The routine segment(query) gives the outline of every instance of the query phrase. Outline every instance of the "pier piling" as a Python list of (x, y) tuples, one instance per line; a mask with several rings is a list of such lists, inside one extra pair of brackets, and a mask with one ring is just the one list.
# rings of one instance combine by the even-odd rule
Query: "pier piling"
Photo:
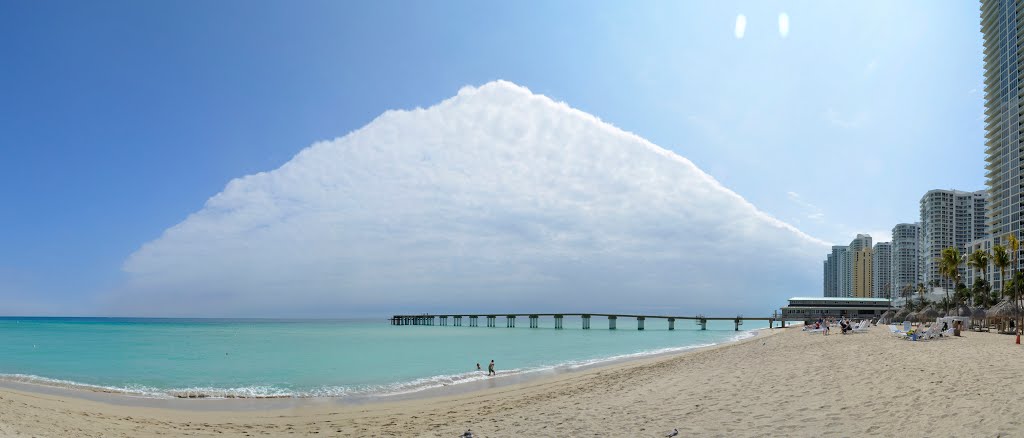
[(669, 328), (670, 331), (674, 330), (675, 320), (675, 318), (668, 318)]
[(613, 315), (609, 315), (608, 318), (609, 330), (614, 330), (616, 329), (616, 325), (617, 317)]
[(529, 315), (530, 328), (539, 328), (539, 316), (537, 315)]
[(581, 315), (582, 319), (582, 329), (589, 330), (590, 328), (590, 320), (591, 316), (587, 314)]
[(638, 330), (644, 330), (644, 325), (645, 317), (639, 316), (637, 318)]
[(514, 315), (508, 315), (506, 316), (507, 322), (507, 327), (510, 328), (514, 328), (515, 326), (515, 322), (516, 316)]
[(559, 314), (555, 314), (557, 315), (554, 315), (555, 323), (555, 328), (558, 329), (562, 329), (563, 327), (563, 318), (564, 316)]
[(488, 316), (487, 317), (487, 327), (491, 327), (492, 328), (496, 327), (496, 316), (490, 315)]
[(478, 327), (478, 317), (476, 316), (470, 316), (470, 327)]

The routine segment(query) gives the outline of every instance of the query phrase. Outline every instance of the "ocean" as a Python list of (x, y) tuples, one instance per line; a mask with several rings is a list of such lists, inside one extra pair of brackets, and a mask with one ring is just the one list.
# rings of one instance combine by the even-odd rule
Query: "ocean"
[(120, 318), (44, 318), (0, 317), (0, 379), (123, 393), (160, 398), (193, 397), (219, 398), (312, 397), (350, 398), (413, 393), (427, 389), (486, 379), (487, 363), (494, 359), (499, 378), (551, 371), (570, 370), (603, 362), (684, 350), (726, 342), (752, 335), (751, 329), (766, 328), (768, 323), (747, 321), (737, 333), (730, 321), (711, 321), (704, 332), (692, 321), (677, 321), (675, 331), (669, 331), (665, 320), (647, 319), (645, 331), (637, 331), (635, 321), (620, 317), (617, 330), (608, 330), (604, 318), (593, 318), (591, 330), (582, 330), (579, 318), (565, 318), (565, 329), (555, 330), (553, 319), (540, 319), (540, 328), (529, 329), (526, 318), (519, 318), (516, 328), (505, 328), (503, 317), (498, 320), (500, 327), (393, 326), (383, 318), (370, 320), (152, 319)]

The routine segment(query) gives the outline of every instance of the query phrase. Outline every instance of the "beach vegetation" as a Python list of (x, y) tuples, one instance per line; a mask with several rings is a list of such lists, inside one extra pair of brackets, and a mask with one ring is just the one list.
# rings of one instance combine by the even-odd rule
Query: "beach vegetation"
[(900, 293), (901, 297), (904, 299), (904, 303), (909, 304), (911, 298), (915, 291), (915, 287), (910, 284), (906, 284), (901, 288)]
[[(927, 289), (924, 283), (918, 283), (917, 287), (917, 291), (919, 295), (919, 309), (925, 307), (927, 303), (925, 296)], [(933, 280), (929, 282), (930, 285), (934, 285), (935, 281)]]
[(1008, 283), (1006, 277), (1005, 272), (1009, 264), (1009, 256), (1005, 247), (1001, 245), (995, 245), (992, 250), (992, 263), (1000, 272), (1000, 283), (1001, 285), (999, 295), (1002, 295), (1002, 290), (1005, 290)]
[(1016, 332), (1019, 337), (1021, 332), (1020, 303), (1020, 298), (1022, 294), (1018, 292), (1021, 290), (1022, 282), (1018, 275), (1020, 243), (1015, 234), (1008, 234), (1006, 238), (1012, 255), (1012, 264), (1011, 269), (1014, 286), (1011, 290), (1011, 297), (1017, 314), (1016, 321)]
[(952, 307), (956, 307), (962, 304), (970, 303), (972, 295), (972, 291), (963, 283), (957, 284), (952, 305)]
[[(959, 267), (963, 259), (958, 249), (954, 247), (949, 247), (942, 250), (938, 261), (939, 265), (940, 274), (950, 281), (944, 287), (946, 297), (940, 304), (945, 303), (944, 306), (950, 305), (953, 301), (950, 295), (950, 288), (955, 288), (960, 280), (960, 274)], [(948, 311), (948, 307), (944, 307), (944, 310)]]
[(989, 254), (982, 250), (978, 249), (971, 253), (967, 262), (969, 266), (981, 272), (980, 277), (972, 284), (971, 294), (974, 299), (975, 305), (985, 306), (988, 295), (988, 289), (990, 286), (986, 280), (988, 267), (991, 261)]
[(991, 284), (984, 278), (978, 278), (973, 284), (970, 290), (970, 295), (973, 300), (973, 304), (976, 306), (988, 307), (991, 294)]

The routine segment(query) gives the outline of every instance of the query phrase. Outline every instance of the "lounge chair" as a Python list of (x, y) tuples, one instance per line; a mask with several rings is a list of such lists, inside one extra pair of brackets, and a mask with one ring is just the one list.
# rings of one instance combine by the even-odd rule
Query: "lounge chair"
[(906, 331), (902, 331), (899, 326), (895, 325), (889, 325), (890, 334), (897, 337), (901, 338), (905, 338), (904, 339), (908, 337), (908, 333)]
[(864, 320), (866, 321), (863, 321), (858, 325), (853, 328), (853, 332), (857, 333), (858, 332), (867, 332), (870, 327), (870, 321)]
[(940, 327), (936, 324), (932, 324), (925, 332), (925, 339), (932, 339), (937, 338), (941, 331)]

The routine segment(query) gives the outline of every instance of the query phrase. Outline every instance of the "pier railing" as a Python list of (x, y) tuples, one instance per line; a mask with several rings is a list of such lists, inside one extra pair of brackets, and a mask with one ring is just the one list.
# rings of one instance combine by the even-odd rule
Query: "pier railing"
[[(470, 327), (478, 327), (480, 318), (486, 319), (486, 327), (496, 327), (498, 317), (504, 317), (506, 328), (514, 328), (518, 317), (527, 317), (531, 328), (539, 328), (539, 317), (554, 317), (554, 329), (562, 329), (564, 325), (564, 317), (569, 316), (580, 316), (582, 329), (591, 329), (591, 317), (606, 317), (608, 322), (608, 329), (615, 330), (618, 318), (636, 318), (638, 330), (644, 330), (645, 320), (650, 319), (665, 319), (668, 323), (669, 330), (674, 330), (676, 320), (693, 320), (700, 326), (702, 330), (706, 330), (708, 321), (732, 321), (735, 325), (735, 331), (739, 330), (744, 321), (767, 321), (770, 328), (775, 328), (775, 323), (779, 322), (784, 329), (787, 318), (776, 315), (768, 317), (747, 317), (740, 315), (728, 317), (710, 317), (702, 315), (689, 316), (588, 313), (498, 313), (494, 314), (438, 314), (394, 315), (389, 320), (392, 325), (405, 325), (448, 326), (450, 317), (452, 326), (463, 326), (464, 317)], [(790, 318), (791, 321), (799, 320)]]

